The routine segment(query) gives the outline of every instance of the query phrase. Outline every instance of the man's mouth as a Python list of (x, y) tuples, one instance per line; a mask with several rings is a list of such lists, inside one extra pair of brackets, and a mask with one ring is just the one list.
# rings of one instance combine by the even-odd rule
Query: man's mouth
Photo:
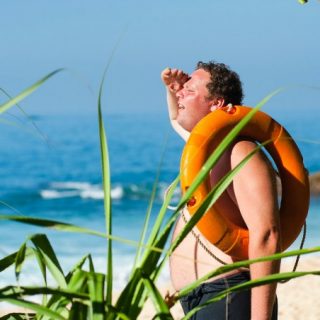
[(181, 110), (181, 109), (185, 109), (185, 107), (181, 104), (179, 102), (178, 107), (178, 109)]

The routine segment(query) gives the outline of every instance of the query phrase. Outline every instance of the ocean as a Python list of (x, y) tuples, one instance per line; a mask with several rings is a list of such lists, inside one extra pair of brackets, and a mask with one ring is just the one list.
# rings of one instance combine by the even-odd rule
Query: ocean
[[(28, 122), (14, 119), (9, 116), (5, 118), (16, 121), (19, 126), (0, 125), (0, 174), (2, 185), (0, 192), (1, 214), (21, 214), (27, 216), (46, 218), (74, 224), (99, 231), (105, 230), (98, 129), (96, 116), (65, 116), (32, 116), (41, 134)], [(127, 239), (138, 240), (162, 154), (164, 158), (160, 171), (158, 187), (152, 213), (152, 220), (156, 217), (163, 200), (165, 190), (178, 173), (180, 157), (184, 142), (171, 130), (166, 115), (129, 114), (104, 116), (109, 146), (112, 190), (113, 234)], [(19, 246), (33, 233), (46, 233), (51, 241), (66, 273), (84, 254), (92, 253), (97, 271), (105, 271), (106, 244), (104, 239), (83, 234), (60, 232), (13, 222), (1, 221), (0, 228), (0, 258), (18, 250)], [(320, 171), (320, 163), (319, 142), (316, 141), (318, 129), (316, 122), (308, 118), (296, 120), (292, 115), (290, 119), (283, 114), (283, 119), (290, 133), (297, 139), (305, 160), (306, 166), (311, 173)], [(128, 245), (114, 242), (115, 267), (115, 288), (120, 289), (126, 283), (132, 264), (136, 248)], [(307, 221), (308, 229), (305, 247), (320, 245), (319, 223), (320, 200), (313, 197)], [(34, 263), (28, 263), (24, 266), (21, 283), (32, 284), (39, 283), (39, 274)], [(14, 269), (10, 269), (0, 274), (0, 287), (14, 282)], [(160, 281), (169, 282), (169, 271), (165, 270)], [(179, 190), (172, 199), (175, 204), (179, 201)]]

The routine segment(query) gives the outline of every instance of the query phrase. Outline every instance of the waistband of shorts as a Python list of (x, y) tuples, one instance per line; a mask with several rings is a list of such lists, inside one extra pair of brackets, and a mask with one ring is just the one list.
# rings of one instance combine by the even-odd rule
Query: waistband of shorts
[(200, 294), (217, 292), (218, 293), (231, 287), (248, 281), (250, 280), (250, 272), (248, 271), (242, 271), (231, 275), (229, 275), (225, 277), (217, 279), (211, 282), (207, 282), (203, 283), (193, 290), (190, 293), (183, 297), (181, 297), (181, 300), (184, 301), (191, 299), (199, 295)]

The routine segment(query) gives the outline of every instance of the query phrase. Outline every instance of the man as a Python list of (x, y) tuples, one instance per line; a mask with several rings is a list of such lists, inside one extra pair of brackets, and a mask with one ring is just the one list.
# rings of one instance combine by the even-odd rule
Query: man
[[(249, 230), (249, 258), (252, 259), (270, 255), (279, 251), (280, 247), (279, 214), (274, 170), (262, 151), (255, 155), (235, 177), (232, 183), (218, 200), (224, 208), (224, 215), (234, 223)], [(167, 68), (162, 72), (161, 77), (167, 91), (167, 100), (170, 119), (173, 127), (186, 141), (194, 127), (205, 115), (229, 104), (241, 104), (243, 95), (241, 83), (237, 74), (229, 69), (226, 65), (213, 62), (205, 63), (199, 62), (196, 69), (190, 76), (181, 70)], [(236, 260), (232, 257), (227, 255), (211, 244), (194, 228), (177, 248), (170, 260), (170, 270), (174, 288), (178, 290), (211, 271), (221, 266), (222, 261), (229, 264)], [(223, 300), (213, 304), (199, 311), (193, 319), (246, 319), (258, 320), (277, 319), (276, 292), (276, 284), (255, 287), (251, 290), (231, 294)], [(180, 300), (185, 313), (209, 299), (229, 286), (278, 272), (280, 265), (279, 261), (252, 264), (249, 270), (241, 269), (215, 277), (192, 292), (186, 297)], [(257, 146), (253, 141), (238, 139), (221, 158), (211, 173), (211, 181), (213, 185), (218, 181)], [(176, 237), (189, 218), (188, 211), (184, 209), (176, 224), (173, 237)]]

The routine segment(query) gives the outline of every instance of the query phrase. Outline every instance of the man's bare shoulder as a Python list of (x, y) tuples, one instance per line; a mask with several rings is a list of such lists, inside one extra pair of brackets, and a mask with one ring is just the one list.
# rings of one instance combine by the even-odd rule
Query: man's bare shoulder
[(255, 141), (247, 140), (239, 140), (235, 142), (231, 148), (231, 162), (234, 163), (238, 163), (242, 160), (251, 152), (257, 147), (257, 143), (253, 142)]
[[(265, 171), (266, 175), (273, 179), (273, 176), (275, 176), (275, 172), (270, 161), (264, 151), (261, 149), (256, 151), (252, 157), (245, 166), (240, 172), (240, 176), (243, 175), (254, 175), (258, 173), (261, 178), (265, 175), (263, 175), (261, 170)], [(231, 149), (230, 158), (231, 168), (233, 168), (237, 165), (247, 156), (257, 148), (258, 144), (251, 140), (240, 140), (235, 142)], [(255, 177), (256, 179), (259, 177)]]

